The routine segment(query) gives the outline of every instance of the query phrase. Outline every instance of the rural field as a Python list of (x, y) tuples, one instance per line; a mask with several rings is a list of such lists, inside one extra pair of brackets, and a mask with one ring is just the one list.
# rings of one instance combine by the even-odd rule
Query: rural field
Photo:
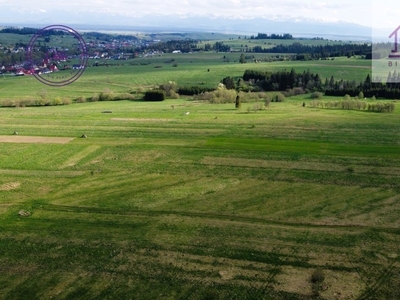
[[(187, 86), (199, 84), (214, 88), (225, 76), (240, 77), (246, 69), (312, 71), (322, 77), (362, 81), (370, 71), (370, 62), (355, 58), (340, 58), (325, 61), (257, 63), (240, 64), (238, 53), (198, 53), (144, 57), (109, 66), (89, 67), (77, 82), (62, 88), (46, 87), (31, 77), (0, 76), (0, 102), (39, 99), (70, 98), (72, 104), (56, 106), (0, 108), (0, 283), (0, 299), (333, 299), (400, 299), (400, 105), (392, 114), (311, 107), (310, 95), (300, 95), (276, 102), (261, 110), (254, 109), (258, 102), (243, 103), (239, 110), (234, 103), (216, 104), (184, 97), (156, 102), (147, 102), (140, 99), (138, 91), (170, 81)], [(90, 97), (105, 91), (109, 93), (130, 93), (137, 98), (132, 100), (75, 103), (78, 97)], [(337, 101), (324, 95), (323, 101)]]

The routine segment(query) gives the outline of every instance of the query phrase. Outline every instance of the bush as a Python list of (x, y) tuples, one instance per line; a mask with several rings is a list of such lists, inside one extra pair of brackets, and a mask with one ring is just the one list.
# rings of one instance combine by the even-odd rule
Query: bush
[(164, 91), (160, 90), (151, 90), (153, 91), (148, 91), (145, 93), (144, 100), (149, 101), (164, 101), (166, 96)]
[(325, 275), (322, 269), (320, 268), (316, 268), (318, 269), (315, 269), (311, 276), (310, 280), (312, 284), (312, 288), (313, 296), (318, 297), (319, 297), (319, 294), (322, 289), (322, 283), (323, 283), (325, 279)]
[(251, 92), (246, 92), (240, 91), (242, 92), (239, 92), (240, 97), (242, 98), (242, 102), (256, 102), (260, 101), (260, 99), (264, 98), (266, 94), (265, 93)]
[(214, 91), (215, 89), (203, 87), (201, 86), (191, 86), (189, 87), (179, 87), (178, 91), (177, 92), (181, 95), (185, 95), (190, 96), (197, 95), (208, 92)]
[(178, 93), (172, 90), (171, 92), (170, 90), (170, 96), (168, 96), (172, 99), (179, 99), (180, 97)]
[(281, 94), (283, 93), (278, 93), (274, 98), (275, 102), (284, 102), (286, 98), (285, 95)]
[(319, 92), (316, 92), (312, 93), (310, 97), (313, 99), (322, 99), (323, 97), (323, 93)]
[(52, 102), (52, 104), (53, 106), (62, 105), (63, 103), (61, 98), (60, 97), (56, 97)]
[(15, 106), (13, 101), (11, 100), (4, 100), (1, 102), (1, 106), (4, 107), (13, 107)]
[(316, 268), (318, 269), (315, 269), (311, 276), (311, 282), (314, 283), (322, 283), (325, 279), (325, 275), (322, 269), (320, 268)]
[(109, 101), (114, 100), (114, 96), (113, 92), (109, 89), (105, 89), (104, 91), (99, 94), (99, 101)]
[(76, 101), (76, 102), (80, 103), (84, 103), (88, 100), (83, 96), (81, 96), (77, 98)]
[(64, 98), (66, 97), (62, 98), (62, 105), (68, 105), (72, 103), (72, 100), (69, 98)]
[(91, 97), (90, 100), (91, 102), (95, 102), (99, 101), (99, 95), (95, 95)]
[[(15, 102), (15, 107), (26, 107), (33, 106), (33, 103), (35, 103), (31, 100), (20, 100)], [(47, 103), (46, 101), (46, 105), (49, 105), (48, 101)]]
[(179, 95), (177, 93), (178, 89), (178, 85), (174, 82), (170, 81), (169, 82), (159, 86), (159, 89), (165, 92), (166, 97), (172, 98), (174, 99), (178, 99), (179, 97)]
[[(236, 101), (237, 94), (235, 90), (228, 90), (222, 85), (216, 90), (212, 92), (207, 92), (197, 95), (194, 96), (194, 99), (199, 100), (207, 100), (214, 104), (223, 103), (235, 103)], [(241, 102), (243, 98), (241, 94), (239, 94)]]
[(119, 94), (115, 94), (112, 99), (113, 101), (124, 100), (135, 100), (136, 98), (135, 96), (129, 93), (121, 93)]

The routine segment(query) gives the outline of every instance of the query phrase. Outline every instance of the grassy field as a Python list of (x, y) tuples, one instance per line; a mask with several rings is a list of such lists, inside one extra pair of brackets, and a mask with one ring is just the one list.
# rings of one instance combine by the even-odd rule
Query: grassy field
[[(358, 82), (365, 80), (366, 76), (371, 73), (371, 61), (353, 58), (338, 58), (334, 60), (304, 62), (300, 61), (268, 62), (255, 63), (250, 60), (244, 64), (239, 63), (240, 53), (210, 53), (184, 54), (165, 54), (161, 56), (147, 57), (141, 57), (133, 60), (123, 61), (106, 60), (102, 61), (90, 60), (88, 68), (79, 80), (71, 85), (55, 89), (42, 84), (31, 76), (16, 77), (5, 75), (0, 75), (0, 101), (23, 99), (38, 99), (43, 92), (51, 99), (58, 97), (67, 97), (74, 99), (81, 96), (90, 97), (106, 89), (117, 93), (122, 92), (131, 92), (136, 90), (140, 87), (145, 87), (162, 84), (173, 81), (182, 86), (189, 86), (198, 85), (215, 88), (225, 76), (242, 77), (246, 69), (254, 69), (266, 71), (276, 71), (294, 68), (298, 73), (309, 70), (314, 73), (318, 73), (323, 80), (332, 76), (337, 79), (354, 80)], [(268, 54), (254, 54), (255, 58), (261, 60), (269, 56)], [(96, 62), (109, 65), (96, 67), (91, 66)], [(177, 67), (172, 66), (177, 63)]]
[[(309, 99), (300, 96), (281, 103), (271, 103), (270, 109), (248, 113), (245, 103), (239, 112), (232, 104), (209, 104), (183, 99), (152, 103), (131, 101), (84, 103), (58, 107), (0, 109), (0, 204), (0, 299), (316, 299), (398, 299), (400, 295), (399, 233), (400, 185), (400, 136), (399, 109), (391, 114), (309, 108)], [(324, 279), (313, 283), (311, 279), (316, 270), (322, 270)], [(74, 138), (57, 144), (54, 137)], [(19, 216), (21, 210), (29, 212), (30, 217)]]
[[(244, 103), (239, 111), (232, 104), (213, 104), (184, 98), (159, 102), (125, 101), (75, 103), (63, 106), (0, 108), (0, 285), (0, 299), (332, 299), (400, 299), (400, 218), (400, 107), (392, 114), (311, 108), (309, 94), (271, 103), (268, 109), (253, 111), (254, 103)], [(246, 64), (238, 63), (240, 53), (210, 53), (168, 54), (125, 61), (98, 61), (109, 65), (94, 67), (92, 61), (79, 81), (65, 87), (54, 88), (43, 85), (33, 77), (0, 76), (0, 101), (90, 97), (101, 92), (131, 93), (171, 81), (184, 86), (199, 85), (215, 88), (223, 77), (241, 77), (247, 68), (274, 71), (294, 68), (298, 73), (308, 69), (321, 77), (361, 81), (371, 72), (370, 61), (353, 58), (338, 58), (329, 61), (254, 63), (250, 58)], [(269, 55), (259, 54), (254, 57), (261, 61)], [(323, 97), (326, 101), (338, 99)]]

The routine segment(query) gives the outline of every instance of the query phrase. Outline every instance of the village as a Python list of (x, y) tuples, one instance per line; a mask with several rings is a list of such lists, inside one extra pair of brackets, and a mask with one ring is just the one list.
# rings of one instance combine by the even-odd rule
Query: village
[[(115, 39), (110, 41), (87, 41), (85, 47), (85, 51), (77, 49), (73, 50), (66, 48), (37, 46), (32, 52), (33, 56), (28, 50), (28, 44), (17, 43), (14, 45), (3, 45), (0, 40), (0, 75), (20, 76), (38, 74), (44, 74), (74, 69), (80, 69), (86, 67), (85, 61), (92, 60), (125, 60), (132, 59), (139, 55), (150, 55), (163, 54), (159, 52), (139, 53), (139, 49), (143, 49), (157, 42), (152, 40), (124, 39)], [(98, 63), (93, 63), (93, 65), (98, 65)]]

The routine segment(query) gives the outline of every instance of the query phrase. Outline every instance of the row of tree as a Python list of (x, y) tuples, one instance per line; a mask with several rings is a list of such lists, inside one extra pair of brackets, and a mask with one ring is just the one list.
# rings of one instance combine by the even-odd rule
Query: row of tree
[[(309, 70), (298, 73), (293, 68), (289, 71), (285, 70), (276, 72), (267, 72), (256, 70), (246, 70), (241, 79), (254, 87), (267, 91), (285, 91), (300, 88), (307, 92), (322, 92), (329, 96), (342, 96), (349, 95), (352, 97), (380, 97), (390, 99), (396, 99), (400, 98), (400, 82), (388, 83), (384, 84), (379, 82), (372, 82), (370, 75), (368, 74), (365, 80), (360, 82), (345, 80), (336, 80), (332, 75), (330, 79), (326, 78), (323, 82), (318, 74), (311, 73)], [(239, 85), (241, 78), (236, 84), (232, 78), (228, 77), (221, 81), (229, 88), (235, 88)]]
[[(0, 30), (0, 33), (7, 33), (23, 35), (32, 35), (36, 34), (39, 30), (40, 29), (27, 27), (19, 28), (11, 27), (7, 27)], [(41, 33), (42, 36), (58, 35), (62, 35), (66, 34), (66, 32), (62, 30), (58, 30), (52, 29), (51, 30), (47, 30)]]
[(395, 110), (395, 103), (369, 103), (365, 101), (355, 100), (351, 100), (347, 94), (344, 100), (338, 101), (328, 101), (314, 100), (310, 102), (311, 107), (320, 108), (336, 109), (353, 110), (366, 110), (376, 112), (385, 112), (390, 113)]
[(293, 39), (293, 37), (292, 35), (287, 33), (283, 34), (273, 34), (269, 35), (265, 33), (258, 33), (257, 36), (252, 35), (250, 38), (251, 39), (274, 39), (289, 40)]
[(199, 41), (195, 40), (187, 39), (185, 40), (172, 40), (160, 42), (148, 45), (142, 47), (137, 49), (137, 51), (161, 51), (165, 53), (170, 53), (174, 51), (178, 50), (185, 53), (197, 51), (199, 51), (199, 50), (197, 46)]
[(273, 53), (292, 54), (296, 54), (298, 60), (307, 60), (323, 58), (343, 56), (366, 55), (364, 56), (370, 55), (372, 50), (371, 45), (365, 44), (335, 44), (331, 45), (327, 44), (325, 45), (306, 45), (299, 42), (295, 42), (290, 45), (285, 45), (281, 44), (271, 48), (264, 48), (260, 46), (256, 46), (247, 50), (248, 52), (263, 53)]
[(265, 72), (257, 70), (246, 70), (243, 76), (243, 80), (251, 83), (254, 85), (256, 85), (266, 91), (284, 91), (288, 89), (292, 89), (296, 87), (300, 87), (307, 90), (314, 91), (318, 91), (322, 89), (322, 84), (320, 76), (317, 74), (312, 73), (308, 70), (301, 73), (297, 73), (293, 68), (289, 71), (285, 70), (276, 72)]

